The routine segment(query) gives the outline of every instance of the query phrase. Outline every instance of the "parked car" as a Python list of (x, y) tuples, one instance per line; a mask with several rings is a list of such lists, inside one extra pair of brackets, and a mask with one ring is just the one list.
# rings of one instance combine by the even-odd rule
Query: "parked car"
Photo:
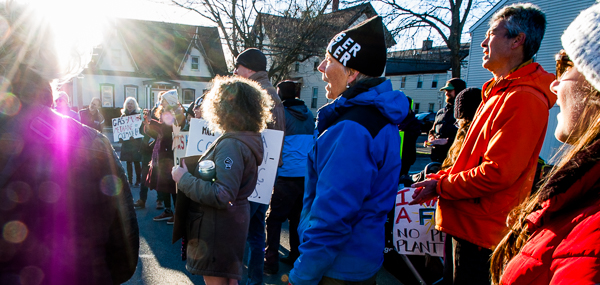
[(437, 113), (431, 112), (427, 112), (423, 113), (420, 113), (414, 116), (423, 123), (422, 126), (421, 132), (426, 133), (428, 133), (431, 129), (435, 120), (436, 114)]

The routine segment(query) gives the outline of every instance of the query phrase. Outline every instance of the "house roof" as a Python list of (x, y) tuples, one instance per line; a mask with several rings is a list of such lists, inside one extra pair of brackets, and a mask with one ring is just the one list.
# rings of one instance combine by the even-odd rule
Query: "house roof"
[[(386, 65), (386, 76), (395, 75), (421, 74), (424, 73), (439, 73), (446, 72), (451, 69), (450, 50), (445, 46), (438, 46), (425, 51), (421, 49), (412, 49), (393, 52), (388, 53), (388, 57)], [(468, 43), (461, 44), (461, 49), (459, 53), (461, 61), (468, 56), (470, 44)]]
[(468, 32), (471, 33), (483, 23), (487, 21), (495, 12), (505, 5), (508, 0), (501, 0), (488, 11), (474, 24), (470, 27)]
[[(128, 51), (136, 67), (136, 72), (152, 77), (160, 77), (177, 78), (179, 74), (179, 66), (187, 54), (190, 44), (206, 54), (205, 61), (214, 74), (227, 74), (227, 68), (217, 27), (207, 27), (161, 22), (127, 19), (114, 19), (110, 29), (105, 36), (105, 39), (112, 38), (120, 38)], [(97, 63), (102, 60), (103, 46), (101, 46), (94, 52), (99, 56), (95, 59)]]
[[(283, 48), (288, 43), (296, 43), (299, 35), (298, 31), (310, 29), (310, 24), (316, 22), (318, 26), (311, 26), (317, 28), (314, 34), (310, 35), (310, 40), (306, 41), (311, 45), (303, 47), (306, 51), (315, 55), (322, 55), (329, 41), (338, 33), (348, 28), (364, 14), (369, 18), (378, 15), (370, 3), (363, 4), (321, 15), (319, 18), (307, 20), (301, 18), (297, 18), (260, 13), (257, 19), (258, 26), (262, 26), (271, 43), (271, 48)], [(397, 43), (386, 28), (386, 43), (389, 48)], [(253, 29), (254, 34), (258, 32), (254, 27)]]

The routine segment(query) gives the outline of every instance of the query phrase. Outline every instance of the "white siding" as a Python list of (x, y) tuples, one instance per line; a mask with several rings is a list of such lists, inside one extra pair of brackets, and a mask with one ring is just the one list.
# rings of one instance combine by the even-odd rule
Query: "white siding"
[[(189, 55), (186, 56), (186, 60), (183, 67), (180, 72), (181, 75), (187, 76), (208, 77), (212, 77), (208, 67), (205, 59), (198, 49), (191, 47)], [(198, 60), (198, 69), (194, 70), (192, 68), (192, 58), (197, 56)]]
[[(529, 2), (539, 6), (546, 14), (547, 26), (543, 41), (539, 50), (536, 56), (536, 62), (539, 62), (546, 71), (554, 73), (555, 67), (554, 55), (562, 48), (560, 37), (563, 32), (580, 12), (595, 3), (595, 0), (589, 0), (569, 1), (567, 5), (565, 2), (553, 0), (530, 0)], [(492, 77), (491, 73), (482, 67), (482, 59), (483, 53), (480, 44), (484, 39), (486, 31), (489, 27), (487, 23), (490, 19), (482, 19), (484, 22), (473, 30), (471, 35), (472, 39), (470, 54), (468, 73), (468, 86), (481, 86)], [(556, 115), (559, 109), (555, 106), (551, 111), (549, 118), (549, 124), (544, 144), (540, 156), (546, 160), (550, 158), (554, 155), (560, 144), (554, 137), (554, 129), (556, 125)], [(508, 0), (505, 5), (509, 5), (523, 1), (512, 0)]]
[[(112, 40), (103, 48), (104, 52), (100, 60), (100, 69), (103, 70), (133, 72), (135, 71), (134, 63), (128, 52), (126, 45), (121, 41), (120, 37), (116, 36), (111, 37)], [(120, 62), (115, 62), (112, 60), (116, 57), (120, 58)]]
[[(314, 63), (320, 63), (324, 58), (315, 56), (310, 58), (303, 62), (299, 62), (299, 71), (295, 72), (295, 64), (292, 65), (292, 71), (290, 74), (291, 79), (300, 77), (303, 79), (303, 83), (300, 94), (300, 100), (303, 100), (309, 109), (315, 114), (318, 109), (329, 102), (325, 95), (326, 93), (325, 89), (326, 83), (322, 79), (322, 75), (318, 70), (314, 70)], [(317, 108), (311, 108), (313, 89), (315, 86), (318, 89)]]
[[(74, 87), (74, 98), (80, 95), (82, 99), (80, 108), (89, 105), (91, 98), (96, 97), (101, 98), (100, 89), (101, 84), (110, 84), (114, 85), (114, 108), (122, 108), (125, 97), (125, 86), (137, 86), (138, 90), (137, 95), (137, 99), (141, 108), (151, 108), (155, 102), (147, 102), (148, 86), (143, 85), (143, 81), (152, 80), (151, 78), (143, 78), (123, 76), (90, 75), (86, 74), (81, 78), (75, 78), (73, 84), (75, 87), (80, 81), (82, 89), (77, 91)], [(195, 98), (196, 98), (202, 95), (202, 91), (207, 88), (208, 82), (184, 81), (174, 81), (180, 83), (179, 96), (180, 102), (182, 99), (181, 89), (195, 89)]]
[[(403, 91), (405, 95), (411, 97), (413, 100), (414, 104), (420, 104), (418, 113), (427, 112), (430, 104), (434, 103), (434, 112), (442, 108), (444, 103), (444, 92), (438, 90), (443, 87), (447, 79), (447, 73), (436, 73), (434, 74), (402, 75), (394, 76), (387, 76), (387, 78), (391, 80), (393, 89)], [(437, 75), (438, 79), (438, 84), (436, 88), (431, 87), (433, 79)], [(423, 83), (422, 88), (417, 88), (417, 85), (419, 76), (421, 76)], [(401, 83), (402, 77), (406, 77), (405, 87), (401, 89)]]

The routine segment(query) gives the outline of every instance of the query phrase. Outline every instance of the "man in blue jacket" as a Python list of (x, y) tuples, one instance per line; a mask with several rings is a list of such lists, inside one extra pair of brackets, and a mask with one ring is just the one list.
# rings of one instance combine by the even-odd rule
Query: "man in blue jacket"
[(384, 226), (387, 214), (394, 206), (401, 166), (399, 125), (408, 113), (408, 100), (402, 92), (392, 90), (391, 82), (382, 77), (386, 62), (386, 49), (382, 17), (374, 17), (335, 36), (328, 46), (325, 60), (318, 67), (326, 84), (326, 97), (334, 100), (319, 110), (317, 124), (319, 136), (308, 156), (307, 174), (301, 219), (298, 230), (300, 237), (300, 255), (290, 273), (290, 283), (295, 284), (375, 284), (375, 276), (383, 264)]
[(278, 175), (266, 220), (267, 237), (266, 242), (264, 272), (268, 274), (276, 274), (279, 268), (279, 251), (281, 227), (282, 223), (289, 219), (289, 235), (290, 251), (288, 256), (281, 261), (292, 265), (299, 255), (298, 249), (299, 241), (297, 230), (301, 214), (305, 180), (307, 156), (314, 143), (314, 133), (315, 125), (314, 116), (302, 100), (297, 99), (297, 85), (292, 81), (283, 81), (277, 85), (277, 92), (283, 103), (285, 114), (285, 122), (286, 126), (284, 143), (282, 153), (283, 165), (278, 168)]

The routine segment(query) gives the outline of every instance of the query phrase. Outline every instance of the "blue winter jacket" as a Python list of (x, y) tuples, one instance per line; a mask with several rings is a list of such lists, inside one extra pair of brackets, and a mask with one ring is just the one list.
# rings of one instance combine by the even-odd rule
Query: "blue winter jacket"
[(285, 117), (286, 127), (284, 143), (282, 151), (283, 165), (278, 170), (278, 176), (287, 177), (304, 177), (306, 173), (306, 166), (307, 156), (314, 143), (314, 134), (315, 126), (314, 117), (312, 113), (306, 106), (303, 101), (296, 99), (288, 99), (283, 102), (285, 113)]
[(320, 135), (309, 155), (301, 221), (298, 229), (301, 243), (299, 249), (301, 254), (290, 273), (291, 284), (317, 284), (324, 276), (347, 281), (363, 281), (375, 275), (383, 264), (384, 226), (387, 214), (394, 205), (401, 165), (400, 152), (400, 139), (397, 126), (407, 115), (409, 106), (406, 96), (400, 91), (394, 91), (390, 81), (383, 78), (377, 78), (360, 82), (329, 104), (319, 110), (317, 128)]

